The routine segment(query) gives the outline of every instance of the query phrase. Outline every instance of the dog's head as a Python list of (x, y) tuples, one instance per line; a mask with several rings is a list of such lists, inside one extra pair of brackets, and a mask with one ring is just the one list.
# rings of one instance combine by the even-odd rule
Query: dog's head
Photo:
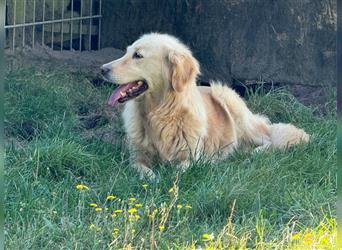
[(169, 35), (152, 33), (143, 36), (128, 47), (124, 56), (112, 62), (105, 64), (101, 67), (102, 74), (105, 79), (109, 81), (121, 85), (113, 92), (108, 101), (108, 105), (113, 105), (118, 102), (122, 103), (135, 98), (142, 98), (148, 94), (163, 96), (168, 91), (183, 92), (188, 85), (195, 84), (196, 77), (199, 73), (199, 65), (197, 61), (192, 55), (189, 49), (177, 39)]

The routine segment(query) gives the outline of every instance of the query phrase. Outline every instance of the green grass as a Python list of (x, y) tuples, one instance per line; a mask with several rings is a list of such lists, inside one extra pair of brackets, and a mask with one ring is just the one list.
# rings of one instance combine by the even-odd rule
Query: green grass
[[(161, 249), (180, 249), (200, 247), (232, 248), (283, 249), (293, 248), (297, 245), (321, 244), (323, 237), (328, 237), (327, 249), (332, 246), (335, 231), (336, 173), (336, 112), (334, 95), (327, 104), (329, 113), (322, 115), (317, 108), (303, 106), (288, 92), (281, 90), (263, 93), (261, 89), (248, 95), (248, 103), (252, 110), (268, 115), (272, 121), (292, 122), (312, 135), (311, 141), (306, 145), (297, 145), (286, 151), (272, 150), (260, 153), (249, 151), (239, 151), (221, 163), (213, 164), (205, 160), (197, 161), (185, 174), (179, 174), (167, 164), (155, 167), (161, 178), (158, 184), (140, 180), (135, 172), (130, 168), (120, 119), (116, 118), (118, 111), (108, 111), (104, 104), (112, 88), (103, 84), (95, 88), (84, 75), (58, 71), (54, 72), (28, 68), (8, 73), (5, 79), (6, 96), (5, 100), (6, 166), (5, 172), (6, 186), (6, 218), (5, 233), (7, 249), (114, 249), (134, 247), (142, 249), (157, 247)], [(94, 130), (85, 128), (81, 119), (98, 113), (111, 122), (100, 124)], [(129, 221), (128, 208), (134, 207), (134, 203), (129, 201), (129, 197), (135, 197), (142, 207), (138, 208), (140, 219)], [(82, 191), (75, 188), (77, 184), (86, 184), (91, 189)], [(215, 235), (212, 240), (205, 241), (201, 236), (206, 233)], [(104, 210), (99, 212), (88, 205), (93, 202)], [(124, 211), (112, 219), (113, 210), (120, 208)], [(114, 201), (105, 201), (108, 194), (118, 196)], [(315, 239), (310, 243), (305, 235), (311, 232)], [(112, 235), (113, 228), (119, 228), (119, 233)], [(172, 186), (175, 192), (168, 192)], [(186, 204), (192, 205), (188, 210)], [(146, 182), (149, 186), (144, 188)], [(180, 203), (183, 207), (178, 209)]]

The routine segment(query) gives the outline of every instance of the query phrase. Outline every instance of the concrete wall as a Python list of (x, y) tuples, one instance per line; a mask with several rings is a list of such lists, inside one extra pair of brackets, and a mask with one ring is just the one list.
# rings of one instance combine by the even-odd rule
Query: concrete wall
[(330, 0), (286, 0), (282, 1), (270, 0), (151, 0), (103, 0), (102, 46), (123, 49), (144, 33), (153, 31), (169, 33), (178, 37), (190, 47), (201, 64), (203, 74), (201, 80), (216, 79), (227, 81), (234, 79), (244, 81), (262, 79), (268, 81), (309, 85), (336, 85), (336, 1)]

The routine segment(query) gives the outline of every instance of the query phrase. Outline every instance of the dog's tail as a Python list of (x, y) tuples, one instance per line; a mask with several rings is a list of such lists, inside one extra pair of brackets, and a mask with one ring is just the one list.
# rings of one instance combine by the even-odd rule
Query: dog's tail
[(302, 142), (308, 142), (310, 136), (302, 129), (298, 128), (291, 124), (277, 123), (272, 125), (267, 117), (257, 114), (253, 114), (249, 109), (241, 97), (232, 89), (226, 86), (222, 86), (222, 84), (213, 82), (211, 85), (212, 95), (218, 102), (229, 111), (234, 120), (238, 136), (241, 140), (253, 143), (262, 147), (284, 148)]
[(272, 144), (271, 146), (277, 148), (286, 148), (292, 145), (297, 144), (301, 142), (308, 142), (310, 138), (310, 136), (302, 129), (298, 128), (291, 124), (277, 123), (275, 124), (271, 124), (270, 127), (270, 137)]

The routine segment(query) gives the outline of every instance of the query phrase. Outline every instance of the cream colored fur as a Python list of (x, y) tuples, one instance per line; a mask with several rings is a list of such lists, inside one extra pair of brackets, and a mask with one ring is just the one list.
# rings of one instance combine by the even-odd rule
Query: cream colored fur
[[(149, 87), (147, 91), (135, 99), (126, 102), (123, 114), (124, 124), (129, 141), (132, 165), (144, 176), (155, 177), (152, 170), (154, 158), (176, 163), (182, 170), (188, 167), (190, 158), (198, 159), (202, 154), (210, 157), (215, 156), (225, 157), (235, 150), (243, 142), (250, 143), (260, 148), (274, 147), (279, 148), (285, 148), (290, 145), (309, 140), (309, 135), (302, 130), (290, 124), (272, 124), (265, 116), (254, 114), (250, 111), (241, 97), (232, 89), (218, 82), (211, 82), (211, 87), (196, 87), (196, 77), (200, 72), (198, 63), (188, 48), (174, 37), (162, 34), (152, 33), (143, 36), (127, 48), (127, 53), (121, 58), (103, 66), (111, 68), (110, 81), (120, 84), (138, 80), (146, 80)], [(140, 59), (132, 58), (133, 53), (137, 51), (144, 57)]]

